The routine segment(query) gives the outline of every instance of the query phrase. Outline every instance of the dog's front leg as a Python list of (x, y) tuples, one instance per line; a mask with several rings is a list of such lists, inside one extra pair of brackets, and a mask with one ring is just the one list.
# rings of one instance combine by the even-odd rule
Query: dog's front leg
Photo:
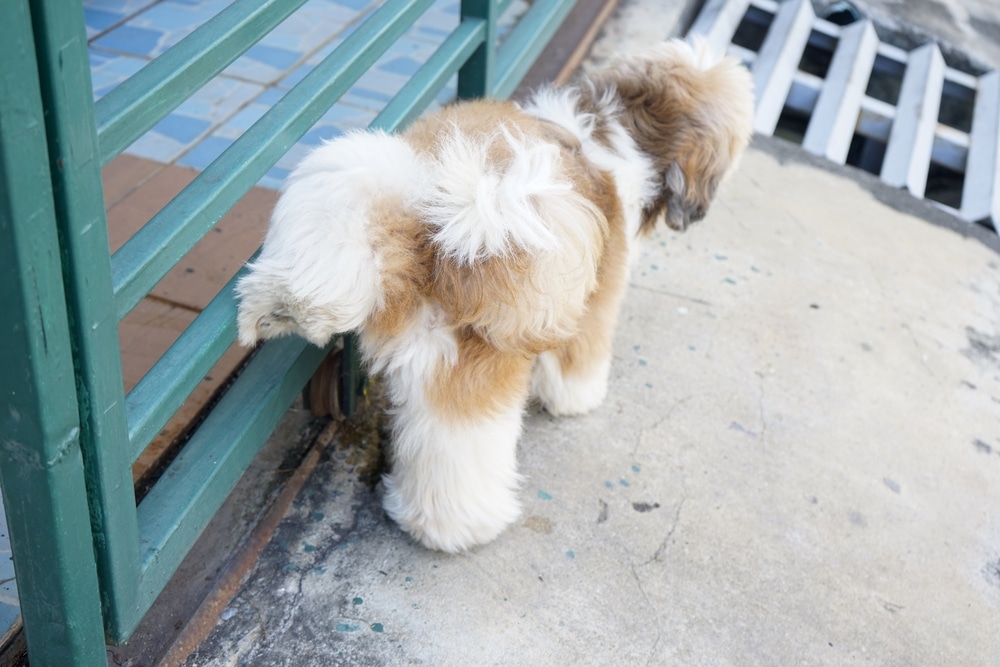
[(384, 506), (388, 514), (418, 541), (431, 548), (455, 553), (492, 540), (520, 515), (517, 493), (520, 479), (516, 467), (516, 451), (528, 389), (531, 363), (526, 356), (498, 351), (473, 333), (457, 337), (457, 353), (453, 360), (444, 359), (418, 369), (401, 367), (388, 375), (389, 389), (394, 402), (392, 460), (391, 472), (383, 477), (385, 489)]

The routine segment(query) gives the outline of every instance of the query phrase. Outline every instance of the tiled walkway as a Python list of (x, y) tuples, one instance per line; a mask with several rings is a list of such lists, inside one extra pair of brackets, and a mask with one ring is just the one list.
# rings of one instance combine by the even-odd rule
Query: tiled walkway
[[(383, 0), (310, 0), (128, 149), (127, 154), (165, 164), (203, 169), (347, 37)], [(229, 4), (223, 0), (84, 0), (95, 98), (99, 98), (191, 32)], [(277, 189), (306, 150), (348, 129), (366, 126), (459, 23), (459, 1), (439, 0), (260, 181), (261, 186)], [(508, 11), (500, 27), (501, 35), (528, 6), (523, 0), (516, 1)], [(454, 96), (454, 81), (438, 97), (439, 103)]]

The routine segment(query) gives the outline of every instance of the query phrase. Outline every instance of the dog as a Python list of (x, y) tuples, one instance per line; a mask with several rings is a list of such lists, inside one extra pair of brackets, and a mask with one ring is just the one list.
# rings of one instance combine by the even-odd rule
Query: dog
[(625, 58), (565, 88), (543, 88), (524, 104), (485, 100), (458, 102), (420, 120), (400, 135), (366, 131), (351, 132), (313, 149), (290, 175), (277, 204), (260, 253), (237, 284), (239, 342), (250, 347), (261, 340), (294, 333), (321, 347), (341, 332), (356, 331), (370, 373), (382, 375), (392, 407), (391, 469), (383, 478), (386, 513), (425, 547), (456, 553), (491, 541), (520, 516), (516, 451), (526, 405), (534, 398), (552, 415), (579, 415), (599, 406), (606, 394), (616, 320), (637, 243), (661, 221), (679, 231), (704, 217), (720, 183), (734, 168), (752, 135), (753, 94), (751, 76), (735, 58), (714, 59), (683, 41), (673, 40)]

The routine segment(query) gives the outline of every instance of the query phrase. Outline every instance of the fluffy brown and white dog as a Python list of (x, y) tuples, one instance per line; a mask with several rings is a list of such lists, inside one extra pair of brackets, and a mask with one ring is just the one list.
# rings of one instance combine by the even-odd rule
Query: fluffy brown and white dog
[(244, 344), (295, 333), (322, 347), (340, 332), (357, 331), (369, 370), (384, 377), (393, 411), (392, 469), (384, 478), (386, 513), (427, 547), (455, 552), (492, 540), (519, 515), (516, 449), (526, 403), (534, 397), (553, 415), (576, 415), (596, 408), (605, 398), (616, 319), (635, 244), (662, 219), (678, 231), (704, 216), (721, 182), (750, 140), (753, 99), (750, 74), (734, 59), (715, 61), (678, 39), (621, 60), (570, 88), (542, 90), (524, 105), (487, 100), (457, 103), (419, 121), (401, 135), (357, 131), (327, 143), (310, 153), (287, 179), (260, 254), (239, 284), (238, 339)]

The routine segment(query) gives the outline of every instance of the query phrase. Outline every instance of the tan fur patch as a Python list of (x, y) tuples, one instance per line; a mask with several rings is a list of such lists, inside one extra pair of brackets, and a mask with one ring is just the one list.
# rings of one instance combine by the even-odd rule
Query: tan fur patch
[[(454, 128), (471, 137), (489, 136), (495, 134), (500, 127), (513, 125), (512, 119), (520, 115), (515, 105), (511, 102), (481, 99), (446, 107), (433, 115), (418, 120), (405, 132), (404, 136), (418, 152), (436, 153), (442, 139), (447, 136)], [(497, 154), (497, 160), (509, 157), (509, 152), (506, 156)]]
[(531, 357), (526, 354), (500, 351), (467, 327), (458, 331), (458, 363), (440, 369), (428, 388), (429, 399), (436, 411), (450, 419), (465, 421), (487, 418), (523, 399), (526, 393), (532, 365)]
[(395, 199), (379, 199), (372, 207), (372, 219), (377, 223), (372, 225), (372, 245), (378, 257), (383, 301), (368, 318), (366, 334), (374, 341), (384, 341), (402, 334), (407, 328), (421, 304), (430, 284), (434, 263), (433, 252), (426, 226), (414, 211), (405, 207), (402, 201)]
[(609, 233), (598, 269), (599, 280), (597, 289), (588, 300), (585, 311), (580, 321), (578, 334), (556, 351), (562, 372), (568, 377), (589, 375), (594, 364), (607, 357), (610, 352), (621, 301), (627, 285), (628, 263), (628, 241), (626, 235), (626, 226), (620, 201), (612, 180), (608, 174), (601, 174), (600, 178), (594, 181), (594, 186), (589, 195), (607, 216)]

